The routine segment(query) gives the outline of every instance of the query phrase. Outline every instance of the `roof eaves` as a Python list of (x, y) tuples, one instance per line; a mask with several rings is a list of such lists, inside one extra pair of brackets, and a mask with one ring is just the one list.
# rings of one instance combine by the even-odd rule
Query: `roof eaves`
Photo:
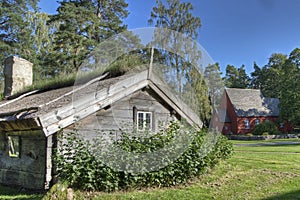
[(84, 98), (71, 103), (63, 107), (39, 117), (40, 122), (41, 121), (45, 135), (48, 136), (74, 123), (79, 120), (84, 118), (113, 103), (134, 92), (147, 86), (150, 83), (147, 79), (147, 70), (140, 73), (132, 76), (131, 76), (112, 85), (94, 93), (85, 96)]
[(196, 113), (194, 113), (183, 101), (178, 98), (171, 92), (169, 88), (165, 88), (166, 84), (161, 81), (154, 73), (152, 73), (149, 80), (149, 85), (151, 88), (153, 90), (162, 98), (180, 115), (186, 119), (188, 123), (192, 125), (196, 125), (199, 129), (203, 127), (203, 123)]

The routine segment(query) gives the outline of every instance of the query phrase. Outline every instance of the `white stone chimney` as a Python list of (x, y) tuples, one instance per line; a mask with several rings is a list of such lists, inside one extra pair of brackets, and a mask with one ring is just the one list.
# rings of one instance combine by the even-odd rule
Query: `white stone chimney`
[(32, 85), (33, 75), (32, 68), (33, 64), (25, 59), (19, 58), (15, 56), (9, 56), (4, 62), (4, 79), (5, 77), (4, 95), (5, 97), (10, 96), (15, 94), (26, 87)]

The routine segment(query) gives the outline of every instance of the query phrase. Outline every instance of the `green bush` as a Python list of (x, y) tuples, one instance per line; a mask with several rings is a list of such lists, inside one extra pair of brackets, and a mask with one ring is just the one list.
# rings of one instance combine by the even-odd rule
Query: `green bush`
[(264, 136), (268, 136), (270, 134), (267, 132), (263, 132), (262, 135)]
[(280, 132), (277, 128), (276, 124), (274, 122), (270, 121), (265, 121), (267, 122), (264, 122), (255, 126), (253, 132), (254, 135), (262, 135), (263, 133), (267, 133), (271, 135), (280, 134)]
[[(233, 147), (226, 137), (220, 134), (207, 133), (204, 131), (197, 131), (189, 129), (183, 129), (183, 126), (177, 123), (171, 123), (168, 129), (147, 137), (137, 137), (131, 134), (123, 134), (122, 138), (113, 144), (116, 147), (122, 148), (124, 151), (137, 153), (136, 155), (147, 152), (154, 152), (168, 145), (176, 137), (180, 137), (184, 134), (191, 134), (192, 140), (184, 152), (179, 157), (169, 164), (160, 169), (144, 171), (143, 173), (131, 173), (127, 171), (117, 171), (112, 169), (102, 160), (95, 157), (93, 147), (99, 147), (97, 142), (92, 144), (82, 139), (78, 133), (73, 133), (63, 134), (58, 143), (62, 145), (62, 149), (57, 152), (56, 161), (59, 180), (66, 182), (73, 188), (88, 190), (109, 191), (121, 190), (132, 188), (137, 188), (153, 186), (170, 186), (184, 183), (190, 179), (203, 173), (223, 159), (230, 157), (233, 151)], [(153, 158), (149, 157), (139, 157), (139, 163), (129, 163), (127, 167), (138, 167), (145, 163), (149, 163), (158, 162), (157, 157)], [(111, 159), (126, 159), (126, 157), (112, 153)], [(180, 147), (180, 142), (171, 147), (174, 152)], [(181, 139), (187, 138), (183, 136)]]

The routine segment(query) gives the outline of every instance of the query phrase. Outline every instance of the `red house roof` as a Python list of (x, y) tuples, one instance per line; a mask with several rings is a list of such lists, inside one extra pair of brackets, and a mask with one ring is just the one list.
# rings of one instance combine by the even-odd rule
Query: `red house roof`
[(278, 108), (279, 100), (276, 98), (265, 98), (262, 94), (260, 90), (254, 89), (245, 89), (229, 88), (225, 89), (225, 90), (229, 98), (238, 117), (264, 116), (279, 116), (279, 106)]

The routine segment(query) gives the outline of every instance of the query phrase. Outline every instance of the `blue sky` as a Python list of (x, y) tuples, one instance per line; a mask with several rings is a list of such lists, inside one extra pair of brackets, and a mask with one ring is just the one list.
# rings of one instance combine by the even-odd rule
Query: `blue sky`
[[(203, 46), (215, 62), (219, 62), (222, 70), (224, 72), (226, 65), (230, 64), (239, 67), (244, 64), (248, 73), (253, 72), (253, 63), (254, 61), (260, 66), (267, 64), (268, 60), (272, 53), (279, 53), (288, 54), (295, 48), (300, 46), (300, 0), (206, 0), (189, 0), (194, 6), (193, 14), (201, 18), (202, 26), (200, 30), (198, 42)], [(150, 15), (152, 8), (155, 4), (155, 0), (126, 0), (129, 5), (128, 9), (130, 14), (124, 23), (128, 25), (129, 29), (148, 27), (147, 21)], [(41, 0), (40, 7), (43, 11), (51, 14), (55, 13), (58, 5), (55, 0)]]

